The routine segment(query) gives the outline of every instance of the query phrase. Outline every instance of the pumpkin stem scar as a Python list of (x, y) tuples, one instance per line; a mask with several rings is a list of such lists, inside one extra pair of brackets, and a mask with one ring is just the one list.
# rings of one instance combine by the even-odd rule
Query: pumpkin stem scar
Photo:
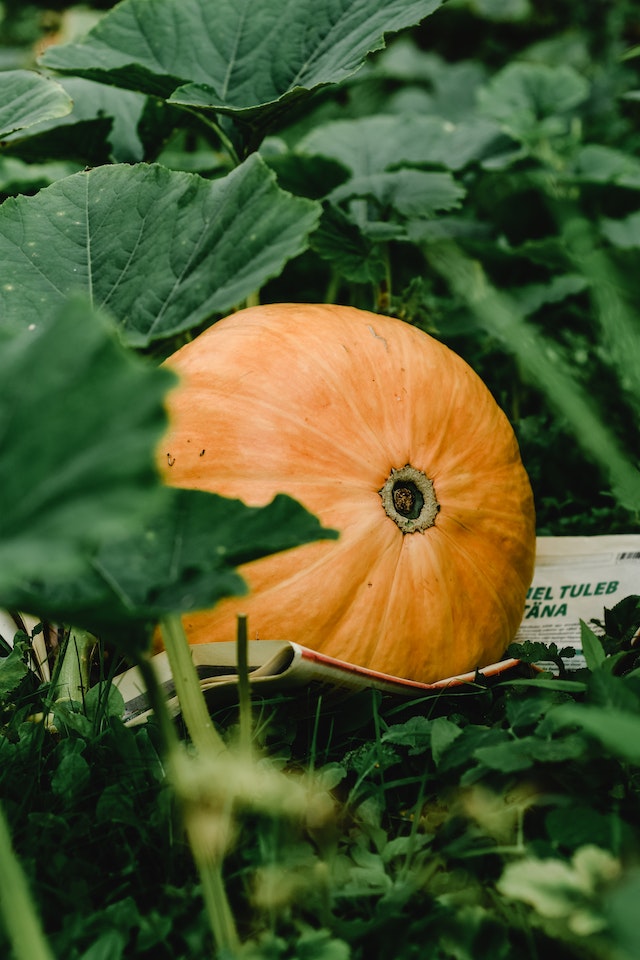
[(422, 532), (435, 524), (435, 519), (440, 507), (436, 498), (433, 483), (424, 472), (408, 464), (399, 469), (392, 469), (383, 487), (378, 491), (386, 514), (392, 519), (403, 533)]

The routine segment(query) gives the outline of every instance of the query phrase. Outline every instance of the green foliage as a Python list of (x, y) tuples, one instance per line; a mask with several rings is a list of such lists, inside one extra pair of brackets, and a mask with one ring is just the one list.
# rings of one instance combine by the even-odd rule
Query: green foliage
[(27, 128), (46, 120), (63, 116), (71, 111), (73, 104), (71, 99), (61, 86), (53, 81), (27, 70), (4, 71), (0, 77), (2, 84), (2, 106), (0, 112), (0, 135), (5, 137), (15, 131)]
[(230, 309), (282, 268), (284, 261), (304, 250), (307, 235), (317, 218), (313, 202), (283, 194), (260, 159), (255, 155), (222, 180), (211, 183), (196, 175), (170, 171), (159, 165), (110, 165), (66, 177), (32, 197), (9, 198), (0, 208), (0, 256), (12, 269), (12, 281), (1, 288), (2, 336), (49, 316), (70, 293), (81, 292), (116, 318), (126, 339), (137, 347), (204, 322), (214, 313)]

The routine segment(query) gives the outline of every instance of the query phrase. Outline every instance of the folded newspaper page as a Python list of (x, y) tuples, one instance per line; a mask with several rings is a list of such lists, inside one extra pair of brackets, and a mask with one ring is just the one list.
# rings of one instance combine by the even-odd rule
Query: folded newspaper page
[[(563, 660), (567, 670), (574, 671), (585, 666), (580, 637), (580, 620), (584, 621), (598, 634), (598, 629), (591, 621), (602, 621), (605, 608), (609, 609), (628, 596), (640, 594), (640, 534), (626, 534), (582, 537), (538, 537), (536, 563), (533, 582), (528, 592), (524, 616), (515, 641), (521, 643), (525, 641), (555, 643), (559, 650), (569, 647), (574, 650), (574, 656)], [(545, 663), (539, 665), (555, 670), (555, 665)]]
[[(480, 677), (490, 678), (521, 670), (524, 665), (517, 659), (509, 658), (475, 671), (428, 683), (407, 680), (364, 668), (325, 655), (295, 643), (286, 641), (253, 640), (248, 642), (249, 673), (252, 690), (262, 696), (303, 688), (320, 690), (328, 696), (334, 697), (365, 689), (377, 689), (384, 693), (407, 698), (441, 694), (449, 688), (477, 682)], [(191, 646), (192, 656), (203, 692), (211, 708), (224, 706), (237, 700), (236, 643), (222, 641)], [(138, 670), (134, 667), (114, 679), (125, 701), (125, 722), (132, 724), (145, 720), (150, 712)], [(162, 652), (153, 656), (153, 663), (172, 713), (177, 714), (179, 709), (167, 654)]]

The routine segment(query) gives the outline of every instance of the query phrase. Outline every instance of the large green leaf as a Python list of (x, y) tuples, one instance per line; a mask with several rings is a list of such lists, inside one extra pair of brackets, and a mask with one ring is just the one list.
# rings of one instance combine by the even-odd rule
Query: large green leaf
[(116, 317), (128, 342), (138, 346), (201, 323), (215, 313), (229, 310), (279, 272), (286, 261), (304, 250), (321, 208), (316, 203), (284, 193), (278, 188), (273, 174), (258, 156), (253, 156), (223, 179), (211, 182), (193, 174), (170, 171), (158, 165), (114, 165), (79, 173), (57, 182), (34, 197), (9, 198), (0, 209), (0, 257), (7, 280), (0, 285), (0, 336), (40, 321), (71, 292), (84, 291), (96, 306), (105, 306)]
[(499, 127), (492, 121), (477, 118), (461, 121), (455, 124), (434, 116), (378, 115), (351, 120), (338, 120), (316, 127), (297, 144), (297, 153), (324, 156), (337, 161), (357, 175), (365, 176), (403, 164), (443, 166), (451, 170), (459, 170), (484, 156), (500, 136)]
[(57, 577), (73, 578), (83, 566), (86, 551), (105, 538), (125, 535), (133, 521), (154, 509), (160, 486), (154, 463), (154, 449), (167, 425), (162, 398), (175, 379), (167, 370), (155, 369), (125, 349), (109, 323), (82, 301), (69, 302), (47, 324), (34, 321), (31, 328), (4, 343), (0, 355), (0, 503), (0, 605), (12, 608), (26, 580), (45, 576), (47, 570), (55, 570)]
[(13, 605), (47, 617), (83, 625), (97, 632), (117, 624), (155, 622), (165, 614), (208, 608), (224, 597), (246, 593), (246, 584), (234, 568), (243, 563), (315, 540), (336, 537), (336, 532), (321, 527), (317, 519), (290, 497), (279, 495), (265, 507), (249, 507), (240, 501), (197, 490), (185, 490), (166, 487), (152, 517), (130, 527), (126, 536), (109, 539), (86, 556), (83, 569), (72, 579), (61, 577), (56, 569), (43, 568), (43, 575), (22, 582), (12, 595)]
[(357, 70), (370, 52), (384, 47), (384, 35), (411, 26), (434, 12), (443, 0), (351, 0), (219, 0), (214, 4), (207, 0), (122, 0), (82, 41), (49, 49), (41, 60), (47, 67), (167, 97), (177, 102), (244, 114), (323, 84), (339, 82)]
[(0, 72), (0, 137), (4, 137), (15, 131), (31, 127), (42, 121), (64, 116), (71, 111), (73, 104), (70, 97), (58, 82), (29, 70), (12, 70)]

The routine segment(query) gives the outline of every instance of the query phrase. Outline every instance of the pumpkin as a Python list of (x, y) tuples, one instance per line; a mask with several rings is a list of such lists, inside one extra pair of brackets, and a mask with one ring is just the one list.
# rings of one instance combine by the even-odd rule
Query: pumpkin
[(251, 307), (222, 319), (165, 361), (179, 376), (179, 385), (168, 396), (170, 429), (158, 454), (160, 468), (170, 485), (213, 491), (259, 507), (281, 492), (296, 498), (327, 527), (339, 530), (340, 539), (319, 541), (240, 566), (250, 589), (248, 596), (223, 600), (213, 610), (185, 615), (184, 624), (190, 644), (235, 638), (237, 612), (247, 613), (250, 635), (263, 639), (287, 639), (348, 662), (380, 672), (426, 682), (479, 668), (499, 659), (517, 631), (533, 572), (535, 529), (532, 493), (512, 428), (486, 386), (465, 361), (440, 342), (403, 321), (344, 306), (285, 303)]

